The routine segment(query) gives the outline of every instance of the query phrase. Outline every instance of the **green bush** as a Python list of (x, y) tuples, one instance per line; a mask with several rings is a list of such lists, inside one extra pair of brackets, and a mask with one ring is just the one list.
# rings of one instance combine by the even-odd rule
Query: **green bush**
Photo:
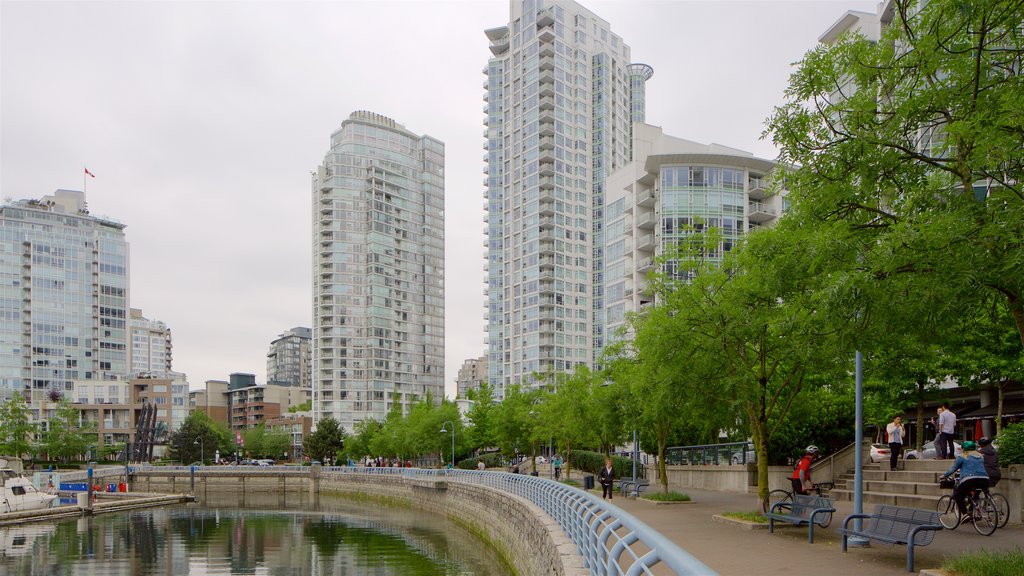
[(1024, 464), (1024, 422), (1009, 425), (1003, 429), (995, 441), (998, 445), (999, 462), (1000, 466), (1007, 466), (1011, 464)]
[(457, 468), (468, 470), (476, 470), (478, 462), (483, 461), (487, 468), (498, 468), (502, 467), (501, 454), (497, 452), (485, 454), (479, 457), (465, 459), (457, 462)]
[(690, 496), (687, 494), (674, 491), (670, 491), (666, 493), (656, 492), (648, 492), (642, 493), (640, 497), (647, 500), (662, 502), (687, 502), (691, 500)]
[[(572, 468), (587, 473), (597, 475), (604, 466), (605, 457), (604, 453), (579, 450), (572, 452), (572, 458), (570, 464)], [(624, 478), (632, 478), (632, 460), (628, 458), (617, 456), (611, 456), (615, 479)], [(638, 478), (645, 478), (645, 472), (644, 467), (638, 463), (637, 470), (637, 474)]]

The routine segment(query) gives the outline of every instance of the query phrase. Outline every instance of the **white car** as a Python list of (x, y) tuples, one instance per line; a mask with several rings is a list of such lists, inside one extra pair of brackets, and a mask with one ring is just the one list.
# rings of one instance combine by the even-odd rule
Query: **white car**
[[(907, 450), (905, 457), (907, 459), (935, 459), (937, 454), (934, 445), (934, 441), (929, 441), (923, 445), (920, 453), (916, 450)], [(961, 443), (954, 441), (954, 447), (955, 451), (954, 456), (960, 456), (962, 453)]]
[(870, 456), (869, 456), (871, 463), (881, 463), (890, 459), (891, 453), (889, 446), (887, 444), (873, 443), (870, 450)]

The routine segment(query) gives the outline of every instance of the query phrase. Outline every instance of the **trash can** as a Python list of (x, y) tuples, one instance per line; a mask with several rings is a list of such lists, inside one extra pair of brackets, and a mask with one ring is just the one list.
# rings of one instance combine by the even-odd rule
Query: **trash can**
[(532, 471), (530, 474), (530, 475), (535, 477), (539, 476), (538, 472), (536, 471)]
[(117, 491), (117, 485), (115, 484), (108, 484), (107, 487), (107, 492), (109, 493), (113, 493)]
[(583, 477), (584, 485), (584, 490), (590, 490), (594, 489), (595, 483), (593, 475), (587, 475)]
[(125, 483), (119, 483), (118, 486), (118, 492), (123, 492), (121, 493), (127, 492), (127, 484)]

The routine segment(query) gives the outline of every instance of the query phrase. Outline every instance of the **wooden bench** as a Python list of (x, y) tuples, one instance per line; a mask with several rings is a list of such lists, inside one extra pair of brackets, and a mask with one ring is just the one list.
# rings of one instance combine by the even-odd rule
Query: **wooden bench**
[(624, 496), (637, 496), (648, 488), (650, 484), (649, 480), (644, 479), (640, 479), (635, 482), (631, 480), (622, 480), (620, 484), (620, 494)]
[[(849, 536), (856, 536), (888, 543), (906, 545), (908, 549), (907, 554), (907, 572), (914, 572), (914, 546), (927, 546), (933, 541), (935, 533), (944, 529), (939, 520), (940, 512), (886, 505), (877, 505), (873, 514), (854, 514), (845, 518), (842, 530), (842, 551), (847, 552), (847, 541)], [(851, 521), (858, 518), (865, 519), (858, 531), (849, 527)]]
[(831, 522), (831, 514), (836, 511), (831, 500), (826, 497), (794, 494), (792, 502), (778, 502), (774, 504), (766, 515), (769, 521), (769, 532), (774, 532), (774, 524), (776, 520), (796, 525), (808, 524), (808, 543), (814, 543), (814, 527), (816, 523), (826, 527)]

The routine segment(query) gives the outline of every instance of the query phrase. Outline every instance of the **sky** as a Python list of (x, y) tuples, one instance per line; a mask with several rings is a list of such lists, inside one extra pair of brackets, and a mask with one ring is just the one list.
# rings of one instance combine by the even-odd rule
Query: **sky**
[[(269, 342), (289, 328), (312, 325), (312, 219), (310, 175), (327, 153), (330, 134), (355, 110), (369, 110), (392, 118), (414, 133), (432, 135), (446, 144), (446, 392), (454, 398), (456, 373), (464, 360), (485, 355), (484, 240), (485, 222), (483, 72), (490, 54), (483, 30), (508, 24), (508, 1), (356, 1), (310, 2), (185, 1), (72, 2), (0, 0), (0, 198), (40, 198), (60, 188), (81, 190), (86, 166), (92, 174), (85, 191), (90, 212), (122, 221), (130, 247), (130, 305), (150, 319), (164, 321), (173, 333), (173, 369), (186, 374), (193, 390), (235, 372), (253, 373), (263, 383)], [(579, 2), (604, 20), (631, 47), (633, 60), (654, 66), (654, 76), (647, 84), (647, 121), (675, 137), (738, 148), (768, 159), (777, 155), (769, 139), (761, 139), (765, 120), (781, 102), (794, 65), (847, 10), (875, 11), (874, 1), (587, 1)]]

